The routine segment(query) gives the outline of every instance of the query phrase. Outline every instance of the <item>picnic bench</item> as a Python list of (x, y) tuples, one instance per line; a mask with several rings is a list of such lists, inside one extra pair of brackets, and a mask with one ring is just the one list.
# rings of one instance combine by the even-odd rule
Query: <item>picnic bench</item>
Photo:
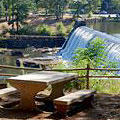
[[(19, 92), (18, 91), (17, 89), (13, 87), (8, 87), (10, 88), (6, 88), (0, 89), (0, 101), (1, 99), (2, 101), (0, 104), (0, 108), (5, 108), (2, 106), (9, 106), (13, 105), (20, 102), (18, 101), (20, 100), (16, 99), (8, 101), (4, 100), (6, 101), (3, 100), (4, 98), (5, 97), (11, 95), (13, 95)], [(3, 103), (3, 101), (4, 101), (4, 102)]]
[(10, 88), (6, 88), (0, 89), (0, 97), (5, 96), (12, 94), (13, 94), (17, 93), (17, 89), (13, 87), (8, 87)]
[(37, 106), (36, 107), (35, 100), (35, 96), (36, 96), (38, 92), (43, 91), (47, 86), (51, 85), (52, 88), (51, 93), (47, 98), (48, 100), (52, 100), (59, 97), (63, 96), (63, 89), (65, 84), (69, 82), (78, 78), (78, 75), (71, 73), (73, 74), (67, 73), (58, 72), (48, 71), (39, 71), (41, 72), (36, 72), (24, 75), (20, 75), (15, 77), (8, 78), (7, 81), (20, 92), (20, 102), (16, 109), (27, 110), (35, 110)]
[(65, 112), (66, 114), (67, 110), (69, 110), (74, 103), (77, 102), (82, 102), (87, 99), (87, 101), (88, 102), (84, 103), (88, 105), (91, 104), (92, 99), (93, 100), (95, 92), (97, 91), (93, 90), (79, 90), (79, 91), (72, 93), (66, 95), (55, 99), (54, 100), (53, 102), (55, 107), (59, 112), (64, 114)]

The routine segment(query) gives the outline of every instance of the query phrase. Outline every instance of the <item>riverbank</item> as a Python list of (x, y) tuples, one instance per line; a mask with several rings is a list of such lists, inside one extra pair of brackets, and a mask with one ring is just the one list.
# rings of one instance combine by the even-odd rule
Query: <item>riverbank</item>
[[(94, 14), (90, 17), (88, 17), (88, 14), (84, 14), (80, 15), (76, 18), (72, 17), (74, 16), (70, 14), (65, 14), (63, 17), (63, 19), (57, 20), (56, 21), (55, 17), (51, 16), (46, 17), (44, 16), (39, 16), (39, 15), (32, 17), (28, 17), (25, 21), (25, 31), (28, 31), (28, 33), (35, 34), (36, 34), (35, 31), (32, 33), (31, 32), (33, 28), (34, 30), (37, 26), (41, 25), (45, 25), (49, 26), (50, 32), (52, 35), (53, 37), (56, 34), (57, 30), (57, 25), (62, 22), (64, 26), (63, 28), (62, 26), (63, 31), (62, 29), (63, 34), (68, 35), (73, 27), (75, 20), (77, 19), (81, 21), (85, 21), (88, 24), (102, 24), (104, 22), (112, 24), (111, 22), (117, 22), (119, 25), (120, 20), (119, 16), (117, 19), (116, 14)], [(5, 29), (9, 29), (13, 26), (7, 24), (7, 22), (3, 22), (3, 20), (0, 24), (0, 32), (5, 31)], [(4, 34), (7, 36), (11, 35), (7, 33), (8, 34)], [(27, 27), (30, 26), (32, 27)], [(27, 25), (29, 26), (26, 26)], [(23, 31), (24, 33), (24, 30)]]

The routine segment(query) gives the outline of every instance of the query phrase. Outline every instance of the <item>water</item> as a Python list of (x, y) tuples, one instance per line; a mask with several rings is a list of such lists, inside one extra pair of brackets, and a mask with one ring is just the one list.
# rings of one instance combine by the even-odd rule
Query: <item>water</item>
[[(95, 40), (96, 38), (100, 38), (104, 40), (106, 43), (106, 50), (108, 54), (108, 56), (107, 56), (111, 61), (115, 61), (120, 62), (120, 38), (118, 38), (114, 36), (104, 33), (100, 32), (84, 26), (76, 28), (69, 38), (67, 42), (66, 46), (63, 46), (64, 50), (63, 48), (59, 53), (59, 55), (61, 55), (63, 59), (68, 61), (72, 60), (72, 59), (74, 55), (74, 51), (78, 48), (80, 47), (81, 48), (85, 48), (89, 41), (90, 42), (91, 40)], [(120, 68), (120, 63), (119, 66)]]
[[(75, 33), (70, 36), (70, 40), (67, 43), (66, 47), (62, 51), (57, 54), (60, 54), (58, 55), (63, 54), (63, 58), (65, 56), (66, 59), (70, 58), (73, 54), (74, 49), (79, 46), (85, 47), (86, 44), (90, 39), (95, 38), (94, 34), (92, 32), (88, 31), (87, 32), (84, 30), (80, 29), (73, 32)], [(115, 36), (120, 37), (120, 23), (118, 22), (104, 22), (102, 23), (93, 23), (95, 24), (91, 23), (87, 25), (87, 26), (96, 30), (97, 30), (108, 33), (109, 34), (111, 34)], [(7, 55), (1, 55), (0, 53), (0, 64), (7, 65), (11, 65), (16, 66), (16, 59), (20, 57), (18, 57)], [(31, 48), (29, 49), (23, 49), (19, 50), (24, 52), (22, 53), (29, 54), (30, 54), (31, 57), (38, 57), (36, 56), (40, 57), (40, 54), (34, 54), (31, 52)], [(12, 71), (8, 69), (4, 69), (3, 72), (6, 72), (14, 74), (15, 73), (19, 73), (15, 71), (17, 70), (12, 70)], [(111, 47), (115, 45), (113, 43), (109, 43), (109, 47), (107, 48), (108, 52), (111, 48), (112, 51)], [(118, 46), (119, 47), (115, 47), (112, 48), (117, 49), (120, 47)], [(79, 42), (79, 38), (81, 37), (81, 42)], [(76, 39), (76, 42), (75, 42), (71, 40)], [(119, 55), (117, 52), (116, 55)]]
[[(69, 41), (68, 41), (66, 46), (63, 46), (63, 50), (62, 50), (57, 54), (59, 55), (63, 54), (62, 57), (63, 55), (63, 59), (69, 59), (71, 55), (72, 56), (73, 54), (73, 48), (74, 50), (76, 45), (76, 47), (79, 46), (80, 43), (82, 47), (85, 47), (85, 42), (86, 42), (90, 39), (92, 39), (93, 35), (91, 32), (89, 35), (89, 32), (85, 33), (85, 31), (81, 31), (79, 28), (79, 31), (74, 31), (73, 34), (72, 33), (69, 39)], [(120, 38), (120, 23), (118, 22), (102, 22), (98, 23), (90, 23), (86, 25), (91, 28), (105, 33), (110, 34), (112, 35)], [(81, 43), (80, 41), (78, 45), (79, 37), (79, 36), (83, 36), (81, 38)], [(76, 42), (75, 42), (71, 40), (76, 39)], [(87, 37), (85, 40), (84, 38), (87, 36)], [(76, 35), (76, 36), (74, 35), (75, 33)]]
[(93, 29), (103, 32), (105, 32), (105, 33), (114, 35), (120, 38), (120, 22), (101, 22), (99, 23), (91, 23), (87, 24), (87, 26)]
[[(0, 65), (5, 65), (16, 66), (16, 60), (19, 58), (23, 58), (19, 56), (11, 56), (9, 52), (4, 53), (6, 54), (0, 54)], [(29, 57), (40, 57), (41, 56), (41, 52), (39, 51), (34, 52), (32, 51), (36, 48), (29, 48), (25, 49), (13, 49), (16, 51), (20, 51), (25, 55), (29, 55)], [(8, 69), (4, 68), (3, 70), (3, 67), (1, 72), (3, 73), (12, 74), (21, 74), (24, 72), (21, 70)]]

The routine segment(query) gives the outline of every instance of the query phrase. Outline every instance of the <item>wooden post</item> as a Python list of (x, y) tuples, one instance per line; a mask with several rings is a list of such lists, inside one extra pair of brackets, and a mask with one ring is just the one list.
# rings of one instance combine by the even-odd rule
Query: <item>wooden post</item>
[(89, 89), (89, 74), (90, 66), (91, 65), (87, 64), (87, 69), (86, 67), (87, 72), (86, 77), (87, 81), (86, 82), (86, 89)]

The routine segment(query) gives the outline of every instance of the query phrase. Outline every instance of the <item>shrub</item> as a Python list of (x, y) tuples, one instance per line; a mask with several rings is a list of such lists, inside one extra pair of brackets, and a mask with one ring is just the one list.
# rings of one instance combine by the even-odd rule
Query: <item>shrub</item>
[(31, 25), (24, 25), (20, 30), (19, 28), (18, 34), (21, 35), (35, 35), (36, 34), (35, 27)]
[(10, 29), (6, 30), (6, 34), (7, 32), (10, 33), (11, 35), (15, 35), (16, 34), (16, 30), (14, 29)]
[(62, 22), (57, 23), (57, 27), (56, 25), (57, 31), (57, 35), (60, 36), (65, 36), (66, 35), (65, 30), (65, 28)]
[(68, 27), (67, 30), (67, 34), (69, 34), (73, 28), (73, 27), (75, 23), (76, 22), (72, 22)]
[[(73, 66), (77, 68), (80, 67), (85, 68), (87, 64), (90, 64), (91, 67), (100, 68), (106, 68), (110, 67), (114, 68), (118, 67), (118, 63), (113, 61), (109, 61), (111, 60), (107, 58), (107, 54), (105, 50), (105, 45), (106, 45), (105, 41), (100, 38), (97, 38), (89, 42), (87, 46), (85, 47), (87, 48), (78, 48), (75, 53), (75, 55), (73, 59)], [(108, 92), (106, 93), (111, 92), (109, 93), (115, 92), (116, 89), (120, 90), (117, 88), (119, 87), (115, 85), (120, 82), (114, 82), (114, 84), (112, 80), (107, 81), (109, 80), (96, 79), (94, 80), (90, 80), (90, 86), (91, 88), (101, 92)], [(113, 76), (117, 73), (113, 71), (111, 75), (110, 71), (91, 71), (90, 75), (91, 74), (96, 76), (98, 75)], [(80, 71), (78, 74), (82, 76), (85, 76), (86, 75), (85, 71)]]
[(52, 34), (50, 29), (49, 26), (48, 26), (44, 24), (45, 25), (39, 25), (36, 29), (37, 34), (45, 36), (50, 36)]
[(88, 18), (89, 18), (93, 17), (93, 14), (91, 10), (88, 14)]
[[(19, 29), (17, 34), (22, 35), (35, 35), (36, 34), (35, 27), (31, 25), (24, 25), (23, 27)], [(15, 35), (17, 31), (14, 29), (9, 29), (8, 31), (11, 35)]]
[(103, 60), (107, 59), (106, 57), (106, 53), (104, 49), (105, 47), (105, 43), (101, 38), (97, 38), (91, 41), (87, 44), (86, 48), (78, 48), (75, 52), (75, 56), (73, 57), (73, 61), (74, 65), (79, 66), (81, 66), (81, 62), (85, 64), (85, 65), (90, 64), (91, 64), (95, 67), (97, 67), (105, 64), (107, 62)]

